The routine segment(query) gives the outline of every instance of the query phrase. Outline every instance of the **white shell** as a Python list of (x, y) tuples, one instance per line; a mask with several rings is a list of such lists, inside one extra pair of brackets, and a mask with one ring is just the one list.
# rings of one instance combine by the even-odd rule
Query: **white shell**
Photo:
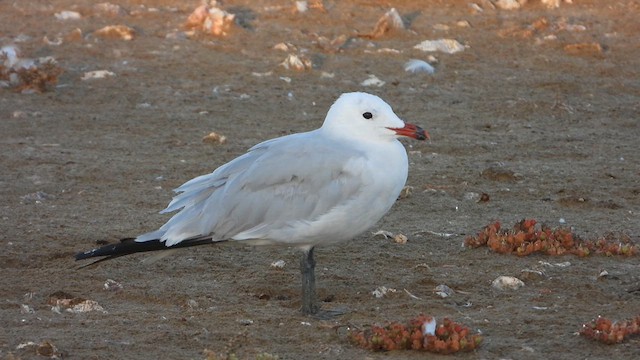
[(81, 78), (81, 80), (100, 79), (102, 79), (108, 77), (115, 76), (115, 73), (112, 72), (107, 70), (94, 70), (96, 71), (91, 71), (84, 73), (84, 74)]
[(426, 40), (414, 46), (414, 48), (423, 51), (427, 52), (431, 52), (438, 51), (450, 54), (456, 53), (465, 50), (465, 46), (461, 44), (457, 41), (453, 39), (439, 39), (437, 40)]
[(398, 244), (405, 244), (408, 242), (408, 238), (406, 235), (402, 234), (399, 233), (393, 237), (394, 242)]
[[(557, 8), (560, 6), (560, 0), (541, 0), (541, 3), (545, 5), (546, 7), (550, 9)], [(568, 1), (567, 1), (567, 2), (571, 3)]]
[(112, 279), (107, 279), (103, 285), (104, 290), (111, 291), (119, 291), (123, 289), (123, 288), (122, 284), (119, 283)]
[(402, 19), (400, 15), (396, 9), (395, 8), (391, 8), (388, 12), (385, 13), (380, 21), (385, 21), (389, 24), (390, 28), (397, 29), (404, 29), (405, 27)]
[(186, 26), (192, 28), (196, 28), (210, 34), (217, 36), (226, 36), (233, 25), (235, 21), (235, 15), (227, 12), (215, 6), (216, 2), (212, 2), (211, 6), (204, 4), (196, 8), (189, 16), (186, 23)]
[(425, 321), (422, 326), (423, 334), (424, 335), (435, 335), (436, 325), (436, 320), (432, 317), (431, 316), (430, 320)]
[(509, 276), (500, 276), (492, 282), (492, 287), (498, 290), (504, 291), (505, 290), (516, 290), (526, 285), (523, 281), (515, 277)]
[(415, 73), (419, 73), (424, 72), (422, 73), (432, 74), (435, 72), (435, 68), (428, 63), (422, 60), (414, 59), (410, 59), (405, 65), (405, 71), (408, 72)]
[(66, 309), (67, 312), (78, 313), (88, 312), (93, 311), (99, 311), (105, 313), (107, 313), (106, 312), (103, 307), (93, 300), (86, 300), (82, 302), (77, 304), (70, 308)]
[(227, 140), (226, 136), (219, 134), (215, 132), (210, 132), (208, 135), (204, 136), (202, 140), (204, 143), (213, 144), (224, 144)]
[(312, 61), (302, 56), (299, 56), (294, 54), (290, 54), (280, 65), (286, 69), (290, 69), (300, 71), (308, 70), (312, 68)]
[(524, 5), (526, 4), (527, 0), (498, 0), (496, 1), (495, 2), (495, 6), (503, 10), (515, 10), (520, 8)]
[(436, 294), (442, 298), (445, 298), (450, 296), (454, 294), (454, 290), (444, 284), (439, 284), (441, 285), (436, 286), (434, 290)]
[(386, 83), (378, 78), (378, 77), (372, 74), (370, 75), (369, 75), (368, 79), (364, 80), (361, 84), (363, 86), (370, 86), (381, 87), (385, 85)]
[(9, 68), (13, 68), (13, 66), (17, 63), (19, 51), (17, 47), (13, 45), (7, 45), (0, 48), (0, 59), (4, 59), (4, 67)]
[(389, 293), (394, 293), (398, 290), (392, 288), (388, 288), (385, 286), (380, 286), (370, 293), (375, 297), (377, 298), (381, 298), (385, 296)]
[(77, 20), (82, 18), (81, 14), (75, 11), (64, 10), (62, 11), (54, 14), (55, 18), (62, 21), (67, 20)]
[(295, 4), (295, 8), (297, 12), (302, 13), (306, 12), (308, 9), (308, 5), (307, 1), (296, 1)]
[(94, 34), (97, 36), (105, 38), (114, 38), (123, 40), (130, 41), (134, 38), (135, 34), (135, 30), (129, 26), (123, 25), (109, 25), (95, 31)]

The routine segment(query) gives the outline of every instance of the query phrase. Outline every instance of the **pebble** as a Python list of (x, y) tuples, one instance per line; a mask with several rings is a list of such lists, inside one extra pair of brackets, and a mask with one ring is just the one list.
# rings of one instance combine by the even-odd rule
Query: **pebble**
[(99, 37), (107, 39), (107, 38), (124, 40), (127, 41), (133, 40), (135, 33), (134, 29), (125, 25), (110, 25), (102, 28), (98, 30), (96, 30), (94, 34)]
[(93, 300), (86, 300), (82, 302), (77, 304), (70, 308), (66, 309), (67, 312), (76, 313), (81, 313), (93, 311), (99, 311), (105, 313), (107, 313), (106, 312), (103, 307)]
[(82, 17), (80, 13), (75, 11), (64, 10), (62, 11), (54, 14), (55, 18), (62, 21), (71, 20), (77, 20), (82, 18), (80, 17)]
[(602, 46), (598, 43), (581, 43), (569, 44), (564, 47), (564, 51), (569, 55), (580, 56), (601, 57), (603, 55), (603, 51)]
[(444, 284), (439, 284), (441, 285), (436, 286), (434, 290), (435, 294), (441, 297), (442, 298), (446, 298), (454, 294), (454, 290)]
[(377, 87), (381, 87), (385, 85), (386, 83), (387, 82), (383, 81), (376, 76), (372, 74), (366, 79), (367, 80), (362, 81), (361, 85), (367, 87), (372, 86)]
[(527, 3), (527, 0), (498, 0), (494, 2), (495, 6), (503, 10), (515, 10), (519, 9)]
[(522, 271), (521, 269), (520, 277), (525, 280), (541, 280), (547, 278), (546, 274), (542, 271), (530, 269), (523, 269)]
[(84, 73), (80, 80), (102, 79), (109, 77), (115, 76), (115, 73), (112, 72), (107, 70), (97, 70)]
[(432, 317), (430, 317), (430, 319), (424, 322), (422, 326), (423, 334), (424, 335), (431, 335), (431, 336), (435, 335), (436, 325), (436, 320)]
[(125, 15), (126, 15), (126, 11), (119, 5), (106, 2), (102, 3), (99, 3), (93, 6), (94, 10), (101, 13), (112, 16)]
[(608, 271), (603, 269), (603, 270), (600, 271), (597, 278), (599, 280), (601, 280), (608, 277), (609, 275)]
[(405, 29), (403, 21), (399, 13), (395, 8), (392, 8), (384, 14), (378, 21), (374, 27), (373, 31), (369, 34), (366, 34), (365, 37), (374, 39), (382, 36), (392, 30), (403, 30)]
[(308, 5), (307, 1), (295, 1), (295, 10), (299, 13), (305, 13), (308, 9)]
[(3, 64), (5, 68), (12, 68), (18, 63), (19, 59), (19, 51), (17, 47), (13, 45), (7, 45), (0, 48), (0, 57), (4, 58)]
[(312, 69), (312, 64), (311, 60), (301, 55), (300, 56), (295, 54), (290, 54), (280, 65), (284, 67), (285, 69), (290, 70), (288, 69), (299, 71), (309, 70)]
[(119, 283), (112, 279), (107, 279), (104, 284), (103, 286), (104, 290), (109, 291), (117, 291), (115, 292), (122, 290), (123, 288), (122, 284)]
[(435, 72), (435, 68), (433, 66), (426, 62), (422, 60), (414, 59), (410, 59), (405, 65), (405, 70), (406, 72), (417, 73), (423, 73), (432, 74)]
[(468, 192), (463, 195), (463, 200), (468, 201), (479, 202), (481, 198), (481, 196), (479, 193), (473, 192)]
[[(541, 0), (541, 3), (545, 5), (547, 8), (551, 9), (560, 7), (560, 0)], [(565, 0), (565, 2), (567, 2), (571, 3), (571, 0)]]
[(388, 288), (385, 286), (380, 286), (370, 293), (375, 297), (377, 298), (381, 298), (385, 296), (389, 293), (394, 293), (398, 290), (392, 288)]
[(36, 191), (38, 192), (28, 194), (21, 197), (22, 202), (25, 203), (40, 203), (43, 201), (50, 199), (55, 199), (55, 196), (44, 192), (42, 191)]
[(465, 46), (461, 44), (457, 41), (453, 39), (439, 39), (437, 40), (426, 40), (414, 46), (415, 49), (427, 52), (433, 52), (437, 51), (452, 54), (465, 50)]
[(492, 288), (503, 291), (508, 290), (516, 290), (526, 285), (523, 281), (515, 277), (509, 276), (498, 276), (492, 283)]
[(408, 240), (407, 236), (403, 234), (398, 234), (393, 237), (394, 242), (398, 244), (406, 244)]
[(203, 143), (212, 144), (224, 144), (227, 140), (226, 136), (219, 134), (215, 132), (212, 132), (207, 135), (203, 137), (202, 141)]
[(215, 36), (227, 36), (235, 22), (235, 14), (232, 14), (214, 6), (210, 6), (203, 4), (196, 8), (188, 18), (186, 23), (186, 27), (198, 29)]

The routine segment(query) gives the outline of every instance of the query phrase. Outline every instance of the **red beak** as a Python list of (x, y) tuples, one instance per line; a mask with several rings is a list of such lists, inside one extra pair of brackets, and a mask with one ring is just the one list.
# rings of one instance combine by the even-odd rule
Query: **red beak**
[(409, 137), (414, 139), (421, 140), (430, 139), (429, 133), (424, 130), (420, 127), (406, 122), (404, 128), (387, 128), (394, 131), (395, 131), (397, 135), (402, 136)]

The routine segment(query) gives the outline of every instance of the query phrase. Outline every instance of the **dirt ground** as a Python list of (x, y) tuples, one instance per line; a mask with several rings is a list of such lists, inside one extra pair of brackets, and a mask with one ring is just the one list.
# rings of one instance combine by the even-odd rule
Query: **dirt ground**
[[(44, 358), (27, 342), (54, 344), (57, 356), (72, 359), (201, 359), (207, 357), (364, 359), (423, 358), (423, 352), (374, 353), (352, 346), (335, 327), (403, 321), (423, 313), (460, 322), (485, 335), (479, 350), (455, 357), (489, 359), (640, 359), (640, 337), (610, 347), (576, 335), (582, 324), (600, 315), (618, 320), (640, 313), (640, 261), (639, 257), (509, 256), (461, 246), (465, 238), (496, 219), (510, 225), (526, 216), (553, 226), (570, 225), (581, 237), (594, 238), (611, 231), (622, 232), (640, 243), (640, 126), (640, 1), (574, 0), (552, 10), (533, 0), (519, 10), (496, 10), (486, 1), (325, 1), (323, 9), (294, 13), (292, 1), (226, 1), (222, 8), (237, 15), (228, 37), (185, 36), (184, 22), (199, 2), (170, 0), (112, 0), (123, 9), (120, 13), (103, 12), (91, 0), (0, 1), (0, 45), (15, 44), (26, 57), (53, 56), (65, 73), (43, 94), (24, 94), (0, 88), (0, 271), (0, 358)], [(300, 315), (298, 253), (294, 248), (206, 247), (185, 250), (156, 262), (142, 263), (145, 255), (129, 256), (77, 271), (75, 252), (155, 229), (169, 217), (157, 214), (172, 197), (171, 189), (230, 160), (261, 140), (319, 127), (331, 103), (344, 91), (367, 91), (383, 97), (402, 119), (422, 125), (433, 136), (430, 142), (405, 141), (410, 159), (410, 197), (400, 200), (375, 228), (408, 235), (409, 242), (400, 245), (368, 232), (350, 242), (316, 249), (318, 292), (325, 308), (347, 307), (348, 313), (332, 320), (318, 320)], [(82, 313), (53, 312), (49, 296), (59, 291), (98, 302), (105, 310)], [(395, 6), (408, 28), (372, 39), (357, 36), (371, 32), (380, 16)], [(520, 276), (523, 269), (541, 269), (547, 276), (525, 279), (525, 288), (501, 293), (490, 284), (499, 275)], [(456, 54), (426, 53), (412, 48), (419, 42), (443, 38), (456, 40), (467, 47)], [(135, 29), (134, 40), (102, 39), (93, 32), (105, 26), (122, 24)], [(314, 63), (311, 70), (293, 72), (279, 65), (289, 53), (304, 54)], [(434, 75), (406, 73), (403, 65), (410, 59), (429, 60), (436, 68)], [(102, 79), (80, 80), (87, 71), (108, 70), (116, 75)], [(225, 144), (204, 144), (203, 137), (213, 131), (227, 136)], [(53, 15), (64, 10), (79, 11), (81, 19), (60, 21)], [(433, 290), (442, 283), (457, 291), (443, 300)], [(371, 295), (380, 285), (398, 290), (379, 299)], [(386, 83), (380, 87), (361, 85), (372, 74)], [(108, 278), (123, 285), (118, 292), (103, 289)], [(341, 47), (321, 45), (342, 35), (348, 39)], [(283, 41), (298, 47), (287, 52), (272, 48)], [(489, 202), (476, 202), (481, 192), (490, 195)], [(283, 270), (270, 266), (276, 260), (285, 260)]]

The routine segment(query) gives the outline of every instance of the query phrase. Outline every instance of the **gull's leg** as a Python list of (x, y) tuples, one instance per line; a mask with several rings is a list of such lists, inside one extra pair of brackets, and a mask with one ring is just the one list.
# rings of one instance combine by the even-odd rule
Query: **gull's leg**
[(342, 315), (346, 313), (346, 309), (325, 310), (321, 310), (316, 298), (315, 277), (315, 269), (314, 248), (312, 247), (307, 250), (304, 250), (300, 263), (302, 278), (302, 313), (305, 315), (310, 315), (316, 318), (326, 320), (336, 316)]
[(304, 251), (300, 263), (300, 268), (302, 276), (302, 313), (305, 315), (313, 315), (318, 313), (319, 309), (317, 302), (315, 288), (315, 260), (313, 256), (314, 246), (309, 249)]

